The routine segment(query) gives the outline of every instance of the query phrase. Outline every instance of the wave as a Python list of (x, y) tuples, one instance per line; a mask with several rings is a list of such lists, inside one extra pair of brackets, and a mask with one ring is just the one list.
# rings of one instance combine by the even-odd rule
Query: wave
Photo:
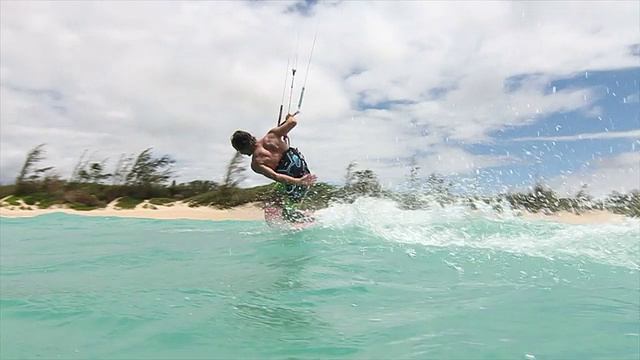
[(490, 206), (471, 210), (467, 207), (454, 205), (443, 207), (437, 204), (426, 210), (403, 210), (394, 201), (372, 198), (361, 198), (350, 204), (337, 204), (316, 213), (320, 228), (342, 231), (349, 229), (357, 229), (383, 241), (399, 244), (415, 244), (430, 248), (460, 247), (491, 250), (549, 259), (582, 259), (608, 265), (620, 266), (635, 270), (640, 270), (640, 262), (637, 257), (640, 252), (640, 221), (632, 218), (621, 224), (592, 224), (574, 225), (543, 221), (533, 221), (522, 219), (516, 211), (509, 210), (497, 211)]

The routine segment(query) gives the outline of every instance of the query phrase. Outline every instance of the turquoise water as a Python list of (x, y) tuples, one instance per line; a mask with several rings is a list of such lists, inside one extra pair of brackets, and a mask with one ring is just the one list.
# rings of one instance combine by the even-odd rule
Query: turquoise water
[(205, 359), (638, 359), (640, 355), (640, 222), (617, 225), (568, 225), (523, 221), (516, 218), (495, 219), (493, 213), (466, 213), (459, 209), (405, 212), (384, 201), (363, 200), (355, 204), (330, 208), (320, 213), (318, 226), (298, 232), (270, 229), (262, 222), (166, 220), (134, 219), (53, 214), (29, 218), (0, 218), (0, 358), (5, 359)]

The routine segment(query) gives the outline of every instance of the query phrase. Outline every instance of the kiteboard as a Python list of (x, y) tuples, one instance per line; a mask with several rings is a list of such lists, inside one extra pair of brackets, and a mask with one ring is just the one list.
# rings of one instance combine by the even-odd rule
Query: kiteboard
[(300, 230), (308, 228), (314, 225), (315, 221), (312, 217), (308, 216), (302, 220), (295, 222), (290, 221), (286, 220), (283, 216), (283, 211), (282, 207), (274, 205), (264, 206), (264, 213), (265, 221), (269, 227), (282, 229), (295, 230)]

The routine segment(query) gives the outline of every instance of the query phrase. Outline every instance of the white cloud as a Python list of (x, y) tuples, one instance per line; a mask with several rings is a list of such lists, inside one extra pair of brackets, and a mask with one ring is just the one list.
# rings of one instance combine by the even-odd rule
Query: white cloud
[(640, 152), (631, 152), (611, 157), (604, 157), (597, 160), (575, 173), (567, 173), (549, 180), (549, 185), (560, 193), (573, 195), (579, 191), (584, 183), (588, 186), (587, 190), (593, 197), (602, 197), (611, 193), (611, 191), (628, 192), (632, 190), (640, 190)]
[[(397, 158), (405, 158), (418, 151), (428, 153), (423, 165), (450, 174), (502, 163), (504, 159), (469, 154), (449, 140), (459, 140), (467, 143), (487, 140), (487, 133), (507, 125), (522, 125), (555, 111), (581, 111), (593, 114), (595, 97), (590, 89), (568, 89), (545, 95), (543, 89), (551, 79), (589, 71), (637, 66), (637, 58), (627, 49), (637, 42), (638, 4), (633, 2), (526, 2), (457, 3), (453, 2), (321, 2), (314, 7), (312, 19), (286, 12), (296, 1), (270, 2), (1, 2), (0, 80), (1, 84), (0, 175), (3, 182), (13, 179), (29, 148), (46, 141), (51, 162), (68, 174), (83, 151), (88, 148), (114, 160), (122, 153), (137, 153), (148, 147), (177, 157), (180, 180), (219, 179), (233, 152), (228, 138), (238, 127), (260, 135), (275, 125), (284, 85), (288, 101), (290, 79), (284, 84), (286, 61), (294, 53), (297, 36), (301, 29), (293, 109), (299, 95), (317, 22), (319, 31), (299, 125), (292, 134), (293, 145), (299, 146), (322, 181), (340, 181), (350, 160), (367, 162), (386, 182), (397, 178), (398, 170), (389, 166)], [(538, 74), (523, 80), (520, 87), (509, 94), (503, 85), (507, 79), (524, 74)], [(359, 110), (359, 102), (374, 104), (392, 101), (387, 110)], [(60, 99), (34, 94), (32, 90), (57, 91)], [(267, 182), (261, 176), (250, 175), (247, 185)], [(434, 96), (434, 89), (445, 89), (441, 96)]]
[(568, 136), (544, 137), (526, 137), (514, 139), (510, 141), (572, 141), (581, 140), (604, 139), (630, 138), (631, 139), (636, 138), (640, 138), (640, 130), (635, 130), (631, 131), (611, 132), (587, 133)]
[(635, 104), (640, 103), (640, 95), (636, 93), (637, 94), (628, 95), (630, 96), (625, 97), (624, 102), (628, 104)]

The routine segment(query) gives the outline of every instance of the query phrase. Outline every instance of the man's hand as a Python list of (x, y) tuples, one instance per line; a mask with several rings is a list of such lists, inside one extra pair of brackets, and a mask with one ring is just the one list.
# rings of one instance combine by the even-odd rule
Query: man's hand
[(315, 175), (311, 174), (306, 174), (298, 180), (299, 185), (312, 185), (317, 179), (317, 177)]
[(287, 135), (297, 124), (297, 119), (292, 114), (288, 114), (285, 118), (285, 122), (278, 126), (279, 127), (274, 128), (269, 131), (279, 137), (282, 137)]

